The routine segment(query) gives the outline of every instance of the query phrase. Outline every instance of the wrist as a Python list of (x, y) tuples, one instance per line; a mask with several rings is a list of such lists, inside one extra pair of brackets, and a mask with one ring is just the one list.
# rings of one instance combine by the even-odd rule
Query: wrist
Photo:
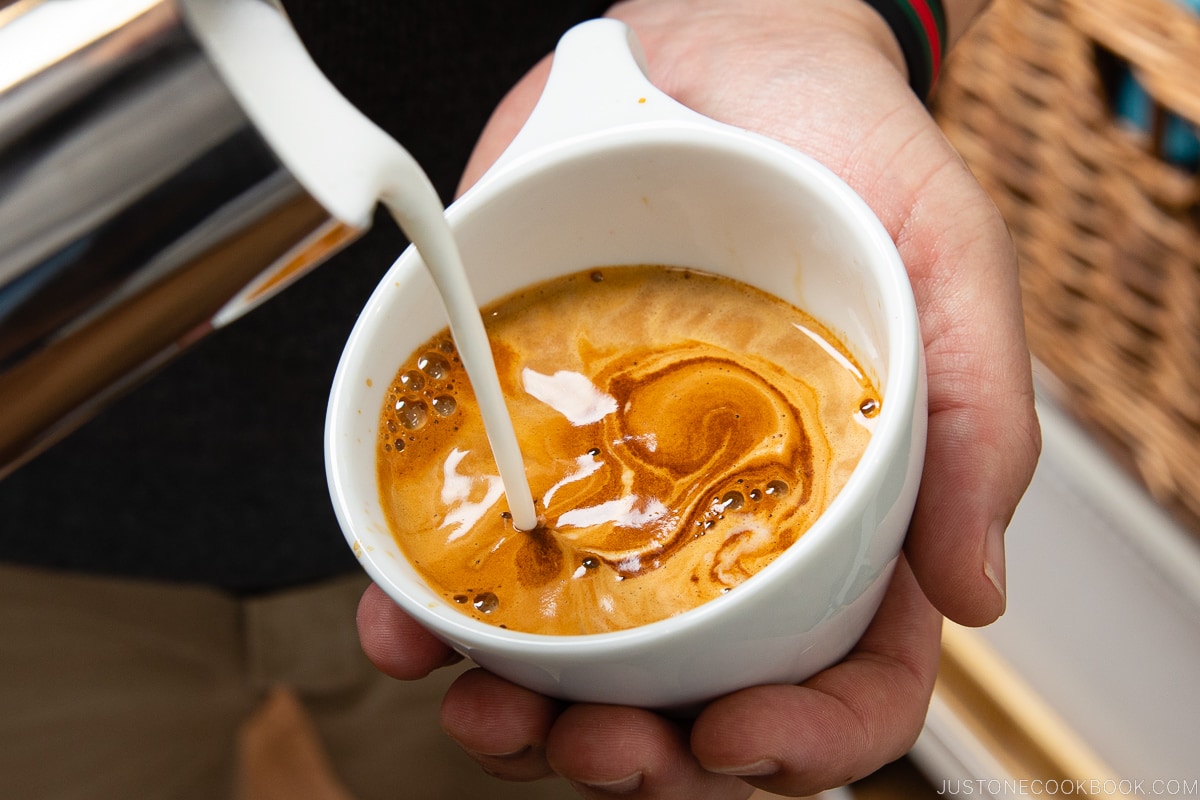
[(943, 57), (948, 49), (948, 29), (945, 9), (942, 0), (862, 0), (888, 28), (895, 46), (891, 52), (893, 60), (898, 52), (910, 86), (916, 95), (923, 101), (928, 97), (941, 70)]

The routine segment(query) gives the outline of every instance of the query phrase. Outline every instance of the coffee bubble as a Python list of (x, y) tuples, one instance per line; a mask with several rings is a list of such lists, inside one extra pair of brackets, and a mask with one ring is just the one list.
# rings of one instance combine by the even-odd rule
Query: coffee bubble
[(789, 489), (788, 484), (781, 480), (773, 480), (768, 482), (765, 488), (765, 494), (769, 496), (781, 496), (788, 493)]
[(399, 423), (409, 430), (418, 430), (426, 424), (429, 416), (429, 408), (423, 400), (413, 397), (407, 397), (396, 402), (394, 407)]
[(475, 596), (473, 603), (473, 607), (481, 613), (486, 614), (490, 614), (496, 610), (499, 606), (499, 599), (493, 592), (484, 592)]
[(433, 352), (429, 352), (421, 356), (417, 361), (417, 365), (420, 370), (434, 380), (445, 380), (450, 374), (451, 370), (450, 363), (440, 354)]
[(433, 398), (431, 402), (434, 410), (439, 416), (446, 417), (451, 415), (457, 410), (457, 402), (453, 396), (449, 395), (440, 395)]
[(745, 503), (745, 498), (740, 492), (734, 491), (730, 491), (720, 498), (720, 503), (723, 509), (731, 511), (741, 509)]
[(407, 370), (401, 374), (398, 381), (401, 392), (420, 392), (425, 386), (425, 377), (419, 370)]

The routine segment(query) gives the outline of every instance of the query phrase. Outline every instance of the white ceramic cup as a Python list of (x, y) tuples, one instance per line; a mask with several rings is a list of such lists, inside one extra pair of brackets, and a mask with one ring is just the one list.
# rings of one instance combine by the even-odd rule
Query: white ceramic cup
[(596, 266), (659, 264), (694, 268), (732, 277), (779, 296), (809, 312), (837, 334), (873, 377), (884, 398), (872, 439), (847, 484), (811, 528), (776, 560), (733, 591), (680, 615), (628, 630), (581, 636), (549, 636), (500, 629), (462, 614), (424, 584), (393, 539), (380, 506), (375, 469), (377, 428), (386, 390), (403, 359), (446, 324), (443, 308), (419, 254), (409, 247), (371, 296), (347, 343), (335, 378), (327, 416), (326, 455), (330, 489), (343, 531), (367, 572), (406, 612), (459, 652), (500, 676), (545, 694), (570, 700), (680, 709), (753, 684), (799, 682), (842, 658), (859, 639), (878, 608), (900, 551), (917, 493), (924, 453), (927, 414), (922, 349), (912, 291), (894, 244), (866, 204), (835, 176), (813, 160), (771, 140), (711, 121), (674, 102), (647, 82), (639, 47), (626, 26), (607, 19), (574, 27), (560, 42), (546, 91), (525, 128), (486, 176), (447, 211), (478, 301), (483, 305), (532, 283)]

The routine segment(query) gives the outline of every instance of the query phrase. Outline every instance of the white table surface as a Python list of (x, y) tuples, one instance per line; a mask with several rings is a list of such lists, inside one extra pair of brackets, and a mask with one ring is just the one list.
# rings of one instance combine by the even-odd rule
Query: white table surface
[[(1002, 619), (977, 633), (1073, 730), (1118, 777), (1132, 781), (1179, 780), (1194, 784), (1200, 777), (1200, 541), (1177, 525), (1041, 390), (1038, 409), (1045, 443), (1037, 471), (1007, 534), (1008, 610)], [(984, 779), (1005, 777), (996, 759), (935, 700), (926, 727), (912, 754), (938, 788), (948, 779), (972, 781), (976, 790)]]

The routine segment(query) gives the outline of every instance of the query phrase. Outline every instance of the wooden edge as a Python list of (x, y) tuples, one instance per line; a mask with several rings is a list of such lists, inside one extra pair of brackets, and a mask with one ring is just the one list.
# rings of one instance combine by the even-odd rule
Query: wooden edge
[(1076, 795), (1131, 798), (1136, 796), (1112, 791), (1124, 785), (1109, 766), (1067, 722), (987, 643), (979, 632), (947, 622), (943, 627), (941, 664), (934, 694), (1015, 780), (1070, 782), (1081, 790)]

